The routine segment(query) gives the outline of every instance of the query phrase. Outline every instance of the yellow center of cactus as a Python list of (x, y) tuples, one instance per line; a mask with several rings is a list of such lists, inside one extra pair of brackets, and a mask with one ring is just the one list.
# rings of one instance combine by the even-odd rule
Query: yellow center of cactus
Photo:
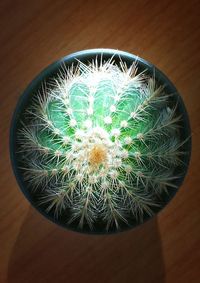
[(105, 147), (103, 145), (99, 144), (100, 145), (95, 145), (92, 149), (89, 156), (89, 161), (92, 166), (97, 166), (105, 162), (107, 158), (107, 151)]

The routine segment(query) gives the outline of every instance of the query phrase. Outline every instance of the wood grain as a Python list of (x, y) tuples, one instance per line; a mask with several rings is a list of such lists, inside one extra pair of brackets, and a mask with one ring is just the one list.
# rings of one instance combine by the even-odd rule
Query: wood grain
[[(200, 149), (200, 107), (199, 102), (200, 80), (200, 1), (190, 0), (165, 1), (115, 0), (108, 1), (76, 0), (61, 1), (41, 0), (28, 1), (22, 0), (0, 0), (0, 48), (1, 52), (0, 85), (0, 116), (1, 127), (0, 142), (1, 147), (0, 228), (0, 283), (51, 282), (68, 282), (72, 283), (83, 282), (140, 282), (195, 283), (200, 282), (200, 177), (199, 171)], [(19, 190), (12, 172), (9, 157), (9, 130), (11, 117), (18, 99), (27, 85), (41, 70), (52, 62), (74, 51), (100, 47), (114, 48), (128, 51), (146, 59), (162, 70), (175, 84), (183, 98), (189, 113), (193, 134), (193, 149), (189, 172), (182, 187), (174, 199), (159, 215), (137, 229), (124, 233), (111, 236), (87, 236), (64, 230), (47, 221), (32, 208)]]

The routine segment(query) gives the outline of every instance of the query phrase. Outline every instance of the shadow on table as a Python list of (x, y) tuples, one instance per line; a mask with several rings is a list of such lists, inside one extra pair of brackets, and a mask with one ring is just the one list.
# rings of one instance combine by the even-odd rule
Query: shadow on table
[(39, 215), (34, 209), (30, 208), (20, 230), (10, 256), (8, 267), (7, 282), (9, 283), (56, 282), (60, 283), (65, 282), (72, 283), (87, 282), (104, 283), (121, 282), (125, 283), (134, 282), (134, 283), (143, 282), (161, 283), (165, 281), (164, 276), (165, 271), (162, 256), (162, 252), (157, 221), (155, 217), (143, 225), (130, 231), (113, 235), (103, 236), (96, 236), (84, 235), (64, 230), (51, 223)]

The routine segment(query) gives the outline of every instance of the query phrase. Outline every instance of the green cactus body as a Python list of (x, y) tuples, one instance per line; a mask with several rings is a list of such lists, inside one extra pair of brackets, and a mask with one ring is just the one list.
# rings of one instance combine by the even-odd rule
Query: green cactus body
[(23, 125), (19, 135), (19, 140), (24, 156), (23, 162), (24, 178), (40, 196), (39, 204), (45, 206), (47, 212), (53, 211), (58, 218), (67, 211), (66, 222), (70, 223), (75, 222), (81, 230), (85, 225), (91, 229), (99, 223), (107, 229), (120, 229), (120, 224), (125, 222), (128, 226), (129, 219), (133, 218), (139, 223), (143, 221), (144, 215), (152, 215), (154, 207), (159, 206), (162, 201), (162, 197), (167, 191), (176, 187), (174, 180), (179, 177), (174, 175), (175, 169), (180, 165), (182, 152), (179, 134), (180, 116), (176, 116), (176, 107), (170, 104), (170, 96), (165, 93), (162, 86), (157, 87), (154, 79), (142, 74), (136, 74), (136, 62), (129, 69), (123, 61), (119, 66), (110, 61), (99, 65), (94, 62), (87, 65), (80, 63), (76, 67), (66, 70), (61, 69), (59, 74), (52, 80), (43, 85), (42, 91), (35, 95), (31, 105), (27, 108), (26, 115), (29, 124)]

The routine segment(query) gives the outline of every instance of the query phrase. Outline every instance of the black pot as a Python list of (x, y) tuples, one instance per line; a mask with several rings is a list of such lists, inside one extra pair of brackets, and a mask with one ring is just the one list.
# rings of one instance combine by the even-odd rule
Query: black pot
[[(180, 187), (183, 181), (187, 171), (189, 163), (191, 150), (191, 137), (190, 139), (191, 132), (187, 112), (182, 99), (175, 87), (163, 73), (150, 63), (136, 56), (126, 52), (109, 49), (93, 49), (89, 50), (86, 50), (74, 53), (63, 58), (57, 61), (46, 68), (31, 82), (22, 95), (19, 100), (16, 107), (12, 120), (10, 132), (10, 156), (14, 173), (20, 188), (33, 207), (34, 207), (48, 219), (61, 226), (68, 229), (85, 233), (89, 233), (100, 234), (116, 232), (116, 230), (110, 230), (107, 233), (100, 225), (92, 231), (87, 227), (81, 230), (79, 230), (75, 224), (66, 225), (65, 216), (55, 220), (53, 213), (47, 213), (43, 207), (38, 205), (38, 200), (36, 195), (29, 190), (27, 190), (27, 184), (22, 177), (22, 169), (19, 169), (20, 165), (19, 156), (17, 153), (19, 146), (17, 142), (16, 135), (21, 126), (20, 120), (24, 120), (24, 111), (30, 103), (31, 99), (35, 92), (37, 90), (41, 87), (41, 83), (45, 80), (47, 80), (55, 76), (58, 70), (63, 63), (67, 66), (77, 62), (76, 59), (77, 59), (84, 63), (96, 58), (97, 54), (100, 61), (101, 56), (103, 60), (107, 60), (113, 56), (116, 63), (119, 63), (120, 58), (127, 63), (128, 66), (132, 64), (137, 58), (138, 64), (138, 72), (146, 71), (146, 73), (154, 77), (158, 85), (164, 85), (166, 93), (172, 93), (176, 94), (172, 98), (172, 103), (177, 104), (177, 112), (182, 115), (181, 128), (181, 138), (183, 141), (188, 138), (187, 142), (183, 144), (183, 151), (187, 152), (182, 159), (184, 165), (177, 167), (175, 174), (181, 174), (182, 178), (177, 179), (175, 184)], [(169, 190), (169, 193), (164, 196), (164, 200), (162, 208), (153, 209), (155, 213), (159, 212), (174, 196), (178, 189)], [(140, 225), (130, 218), (129, 225), (122, 225), (120, 232), (134, 227)], [(147, 215), (145, 215), (144, 222), (151, 218)]]

